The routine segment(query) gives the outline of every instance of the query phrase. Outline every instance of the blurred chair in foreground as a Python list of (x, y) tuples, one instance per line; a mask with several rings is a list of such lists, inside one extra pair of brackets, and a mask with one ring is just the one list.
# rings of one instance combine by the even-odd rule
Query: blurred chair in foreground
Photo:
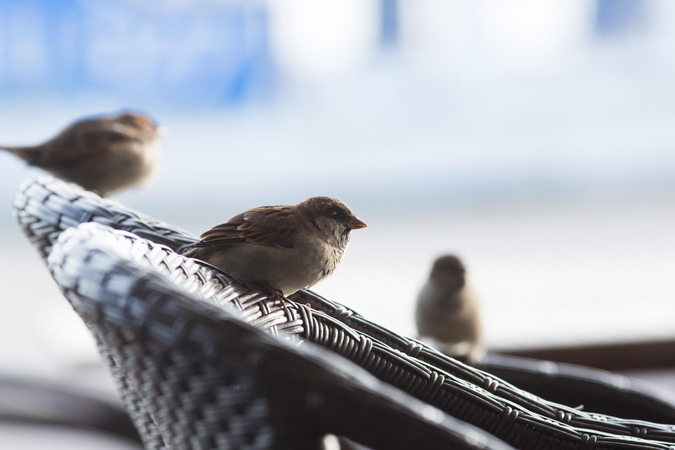
[[(131, 232), (136, 236), (90, 227), (77, 233), (90, 233), (86, 238), (69, 237), (78, 245), (65, 246), (65, 239), (49, 259), (55, 278), (98, 337), (102, 353), (120, 383), (120, 392), (148, 448), (178, 448), (190, 439), (199, 442), (199, 432), (212, 433), (214, 424), (199, 422), (223, 411), (211, 404), (220, 391), (215, 381), (208, 381), (198, 397), (182, 394), (187, 386), (181, 367), (226, 367), (230, 357), (242, 364), (242, 373), (258, 370), (256, 364), (266, 364), (252, 345), (249, 360), (229, 346), (214, 330), (226, 322), (244, 342), (257, 341), (258, 334), (229, 314), (234, 310), (245, 322), (280, 338), (297, 342), (293, 351), (280, 341), (260, 338), (272, 365), (308, 364), (328, 382), (320, 387), (343, 393), (351, 381), (343, 385), (329, 374), (350, 372), (352, 365), (333, 365), (329, 350), (343, 356), (390, 384), (454, 417), (477, 426), (517, 448), (547, 448), (668, 449), (675, 438), (672, 426), (600, 415), (595, 406), (611, 411), (629, 410), (633, 419), (648, 419), (675, 424), (675, 403), (666, 398), (634, 387), (622, 376), (623, 386), (613, 375), (591, 370), (592, 377), (574, 368), (545, 364), (546, 370), (519, 366), (519, 360), (488, 362), (481, 367), (500, 370), (520, 383), (537, 385), (548, 382), (560, 387), (560, 397), (584, 398), (585, 411), (544, 400), (484, 371), (471, 368), (420, 343), (388, 331), (339, 304), (304, 290), (292, 296), (286, 312), (264, 292), (254, 291), (214, 268), (176, 254), (171, 250), (196, 239), (179, 230), (58, 180), (44, 179), (25, 184), (15, 198), (15, 215), (27, 235), (46, 256), (63, 230), (87, 221)], [(339, 410), (340, 400), (321, 413), (296, 398), (290, 401), (300, 417), (316, 416), (325, 426), (312, 425), (307, 431), (307, 441), (316, 441), (316, 433), (333, 432), (379, 448), (387, 438), (360, 434), (370, 421), (349, 420), (358, 431), (338, 425), (330, 415)], [(291, 392), (306, 392), (314, 383), (286, 367), (269, 380), (263, 377), (259, 384), (276, 396), (287, 383)], [(378, 405), (401, 411), (386, 384), (376, 384), (356, 372), (352, 381), (369, 385)], [(410, 427), (425, 427), (413, 400), (411, 408), (397, 418), (410, 417)], [(430, 440), (442, 434), (453, 443), (444, 414)], [(320, 345), (327, 350), (302, 353), (305, 341)], [(174, 409), (161, 396), (169, 396), (176, 403), (202, 412)], [(280, 418), (278, 436), (300, 438), (292, 433), (285, 435), (287, 423)], [(323, 357), (327, 356), (321, 369), (310, 365)], [(374, 435), (383, 430), (373, 421)], [(154, 384), (153, 375), (167, 383)], [(184, 344), (191, 351), (184, 354), (180, 351)], [(411, 428), (405, 436), (416, 434)]]

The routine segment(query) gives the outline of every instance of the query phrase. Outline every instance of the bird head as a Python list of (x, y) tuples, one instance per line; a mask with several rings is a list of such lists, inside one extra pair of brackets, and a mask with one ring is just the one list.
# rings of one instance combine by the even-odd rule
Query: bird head
[(115, 122), (134, 128), (145, 137), (149, 140), (153, 140), (159, 138), (164, 134), (164, 130), (151, 118), (145, 115), (134, 113), (124, 113), (114, 118)]
[(441, 283), (449, 287), (454, 287), (459, 288), (463, 287), (465, 283), (466, 269), (460, 258), (454, 255), (445, 255), (436, 259), (433, 265), (429, 278), (430, 281)]
[(340, 243), (347, 244), (351, 230), (363, 228), (367, 227), (366, 223), (357, 217), (346, 204), (339, 200), (334, 198), (322, 196), (312, 197), (298, 204), (297, 207), (303, 216), (318, 228), (322, 233), (325, 240), (334, 245)]

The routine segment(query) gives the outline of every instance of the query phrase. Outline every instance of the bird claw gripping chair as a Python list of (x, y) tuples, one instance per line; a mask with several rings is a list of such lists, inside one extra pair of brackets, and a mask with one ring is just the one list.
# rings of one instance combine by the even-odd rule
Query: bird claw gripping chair
[[(488, 436), (492, 435), (519, 449), (675, 449), (675, 426), (582, 411), (538, 397), (484, 371), (467, 366), (417, 342), (384, 329), (343, 306), (304, 290), (292, 296), (286, 312), (264, 292), (256, 291), (212, 267), (177, 254), (171, 250), (196, 240), (187, 233), (60, 181), (48, 178), (24, 184), (14, 201), (15, 216), (27, 235), (45, 257), (63, 231), (86, 221), (133, 234), (117, 234), (103, 246), (103, 239), (79, 240), (76, 246), (60, 242), (49, 258), (54, 277), (97, 338), (101, 352), (118, 381), (121, 395), (148, 448), (262, 448), (302, 448), (314, 445), (320, 432), (335, 432), (376, 448), (432, 448), (436, 438), (446, 440), (446, 448), (464, 448), (479, 441), (486, 449), (504, 444)], [(251, 405), (264, 398), (276, 405), (291, 404), (288, 414), (271, 414), (262, 420), (276, 432), (247, 438), (263, 447), (256, 447), (241, 440), (214, 440), (219, 428), (230, 429), (224, 411), (213, 405), (220, 392), (218, 382), (203, 373), (217, 373), (221, 363), (233, 370), (223, 383), (223, 391), (244, 382), (231, 381), (241, 375), (252, 384), (245, 392), (263, 392), (262, 397), (247, 397), (242, 404)], [(563, 366), (551, 382), (566, 380), (565, 390), (575, 392), (595, 385), (603, 389), (600, 404), (610, 408), (612, 401), (635, 408), (664, 422), (675, 423), (674, 403), (635, 388), (611, 384), (618, 379), (573, 372), (575, 368)], [(425, 408), (390, 389), (390, 385), (453, 417), (485, 430), (490, 435), (472, 433), (480, 439), (460, 439), (462, 429), (451, 432), (446, 416), (432, 427), (424, 417)], [(301, 365), (303, 355), (311, 373), (328, 382), (320, 386), (344, 398), (346, 403), (323, 404), (313, 409), (289, 393), (316, 392), (317, 380), (281, 366)], [(223, 336), (245, 336), (260, 336), (272, 363), (270, 367), (235, 352)], [(535, 378), (539, 384), (545, 374), (529, 367), (521, 371), (512, 363), (491, 366), (525, 383)], [(115, 270), (122, 267), (132, 274), (142, 274), (143, 295)], [(359, 382), (372, 388), (360, 391), (363, 403), (349, 403), (348, 388)], [(384, 383), (377, 384), (355, 369), (356, 364)], [(194, 385), (203, 389), (192, 396), (190, 372), (197, 369)], [(251, 343), (259, 338), (242, 338), (253, 355), (261, 355)], [(212, 335), (220, 325), (243, 331)], [(69, 257), (76, 261), (94, 261), (93, 265), (81, 264), (67, 270)], [(369, 419), (373, 411), (387, 419), (388, 426)], [(350, 382), (330, 373), (346, 374), (356, 372)], [(353, 363), (336, 362), (334, 354), (342, 355)], [(90, 226), (78, 233), (104, 233)], [(377, 397), (380, 409), (364, 400)], [(303, 418), (311, 417), (306, 430), (302, 430)], [(96, 254), (96, 258), (82, 254), (80, 248)], [(165, 383), (153, 383), (153, 376), (161, 376)], [(426, 442), (423, 427), (432, 428)], [(103, 263), (102, 254), (117, 258)], [(214, 422), (202, 420), (215, 415), (220, 418)], [(235, 417), (241, 407), (227, 410)], [(162, 315), (166, 304), (173, 315)], [(202, 318), (215, 320), (202, 326)], [(593, 392), (583, 392), (594, 402)], [(409, 409), (401, 410), (401, 404), (409, 403)], [(309, 342), (324, 348), (319, 352)], [(434, 417), (436, 409), (425, 410)], [(199, 439), (210, 436), (208, 443)]]

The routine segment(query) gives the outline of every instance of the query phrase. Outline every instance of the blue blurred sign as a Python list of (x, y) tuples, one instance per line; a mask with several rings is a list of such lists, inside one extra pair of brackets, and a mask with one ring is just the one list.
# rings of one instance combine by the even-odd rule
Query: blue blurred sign
[(595, 25), (595, 30), (598, 35), (609, 37), (618, 37), (645, 30), (649, 14), (650, 2), (643, 0), (597, 0), (597, 11)]
[(213, 105), (237, 103), (265, 93), (271, 84), (272, 71), (269, 57), (267, 12), (264, 3), (247, 0), (234, 1), (138, 0), (98, 1), (72, 0), (0, 0), (0, 96), (42, 91), (63, 93), (96, 91), (114, 95), (128, 95), (138, 100), (161, 100), (177, 104), (208, 104)]

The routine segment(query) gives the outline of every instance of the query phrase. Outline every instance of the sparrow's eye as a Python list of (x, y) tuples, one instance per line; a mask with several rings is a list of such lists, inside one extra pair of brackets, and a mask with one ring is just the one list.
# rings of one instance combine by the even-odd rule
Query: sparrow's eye
[(333, 211), (331, 214), (332, 218), (337, 221), (341, 222), (342, 221), (346, 221), (348, 218), (346, 214), (342, 212), (338, 211)]

